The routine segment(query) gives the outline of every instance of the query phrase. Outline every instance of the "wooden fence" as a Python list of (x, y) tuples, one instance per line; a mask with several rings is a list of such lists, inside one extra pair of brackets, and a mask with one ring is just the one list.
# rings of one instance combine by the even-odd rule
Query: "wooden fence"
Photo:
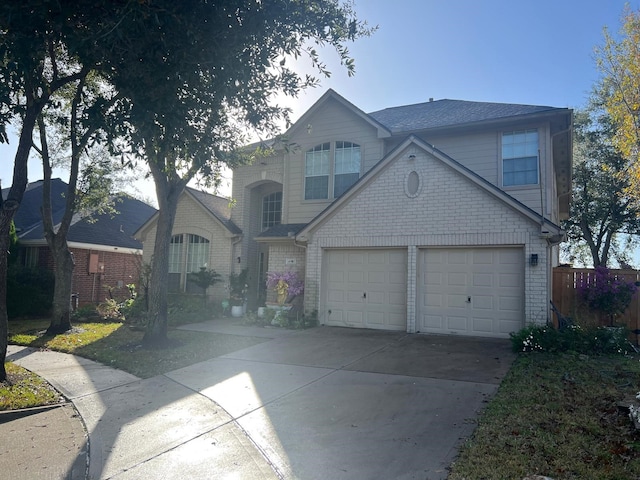
[[(578, 297), (577, 287), (589, 282), (590, 284), (596, 272), (592, 269), (581, 269), (562, 267), (555, 267), (553, 271), (553, 284), (552, 299), (556, 307), (562, 314), (584, 322), (600, 324), (607, 324), (605, 320), (598, 318), (598, 315), (582, 305)], [(631, 338), (638, 344), (640, 332), (640, 291), (634, 295), (630, 305), (624, 313), (616, 319), (616, 324), (624, 324), (633, 334)], [(611, 274), (628, 282), (635, 282), (640, 281), (640, 271), (632, 270), (610, 270)], [(557, 323), (557, 318), (553, 321)]]

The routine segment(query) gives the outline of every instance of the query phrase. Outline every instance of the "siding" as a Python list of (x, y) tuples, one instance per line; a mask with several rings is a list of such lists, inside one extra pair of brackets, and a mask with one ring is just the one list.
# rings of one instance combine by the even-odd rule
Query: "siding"
[(286, 155), (285, 161), (286, 165), (285, 180), (288, 187), (285, 195), (286, 213), (284, 223), (304, 223), (309, 221), (330, 204), (333, 200), (319, 201), (304, 201), (304, 164), (305, 152), (309, 149), (324, 142), (347, 141), (356, 143), (360, 145), (362, 158), (361, 175), (381, 159), (383, 154), (383, 144), (374, 128), (338, 102), (331, 100), (320, 107), (316, 114), (308, 123), (311, 127), (311, 135), (306, 128), (299, 128), (289, 140), (296, 144), (296, 150)]
[[(221, 300), (227, 297), (228, 293), (226, 288), (232, 262), (232, 235), (200, 205), (187, 194), (183, 194), (180, 199), (177, 210), (172, 235), (189, 233), (198, 235), (209, 240), (209, 255), (208, 268), (213, 269), (222, 276), (223, 280), (208, 290), (209, 295)], [(152, 224), (148, 229), (142, 239), (143, 245), (143, 259), (144, 263), (150, 263), (153, 254), (156, 231), (156, 225)]]

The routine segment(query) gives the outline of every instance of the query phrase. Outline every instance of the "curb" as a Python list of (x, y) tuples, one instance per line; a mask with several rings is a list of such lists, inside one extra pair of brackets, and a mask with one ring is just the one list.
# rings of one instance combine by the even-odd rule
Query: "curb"
[(67, 405), (71, 405), (71, 402), (62, 402), (56, 404), (13, 410), (0, 411), (0, 424), (9, 422), (14, 420), (43, 412), (57, 408)]

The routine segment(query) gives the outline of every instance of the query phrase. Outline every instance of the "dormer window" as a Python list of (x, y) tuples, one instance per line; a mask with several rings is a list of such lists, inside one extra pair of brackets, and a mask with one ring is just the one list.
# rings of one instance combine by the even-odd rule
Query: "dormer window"
[(538, 141), (538, 133), (536, 129), (508, 132), (503, 133), (502, 138), (503, 185), (503, 186), (538, 185), (538, 152), (539, 148)]
[(359, 179), (361, 168), (361, 153), (360, 146), (354, 143), (345, 141), (337, 141), (332, 144), (328, 142), (316, 146), (305, 153), (305, 191), (304, 196), (305, 200), (337, 198)]

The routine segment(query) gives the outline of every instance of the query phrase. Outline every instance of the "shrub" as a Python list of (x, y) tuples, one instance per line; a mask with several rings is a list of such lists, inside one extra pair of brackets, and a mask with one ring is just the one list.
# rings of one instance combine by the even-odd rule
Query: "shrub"
[(54, 284), (54, 277), (51, 271), (44, 269), (26, 267), (15, 264), (9, 266), (7, 270), (7, 310), (9, 318), (13, 318), (29, 316), (46, 316), (51, 312)]
[(632, 348), (627, 339), (627, 332), (624, 328), (598, 327), (583, 328), (577, 325), (573, 325), (562, 331), (557, 330), (547, 325), (530, 325), (517, 332), (510, 334), (513, 352), (533, 352), (540, 351), (553, 353), (570, 351), (585, 354), (625, 354), (630, 352)]
[(637, 287), (634, 282), (626, 282), (622, 279), (610, 274), (609, 270), (606, 267), (600, 266), (595, 268), (595, 275), (591, 280), (578, 286), (578, 294), (580, 299), (593, 311), (609, 316), (609, 324), (613, 326), (613, 321), (616, 315), (622, 314), (628, 307), (631, 302), (633, 295), (637, 292)]

